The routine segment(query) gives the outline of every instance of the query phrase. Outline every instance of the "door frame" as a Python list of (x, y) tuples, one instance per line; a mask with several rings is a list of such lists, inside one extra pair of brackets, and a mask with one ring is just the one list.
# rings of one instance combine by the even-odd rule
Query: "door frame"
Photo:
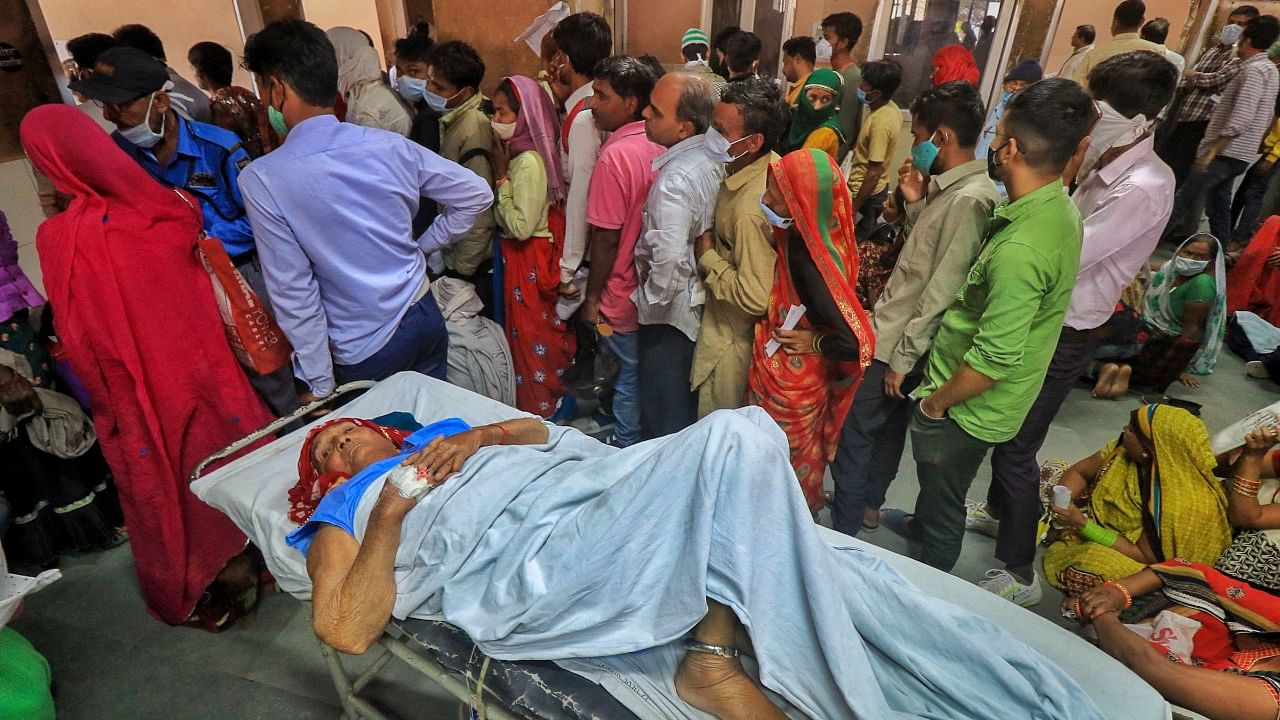
[[(1012, 48), (1014, 33), (1024, 0), (1004, 0), (997, 21), (995, 39), (992, 46), (992, 56), (988, 58), (987, 67), (1001, 68), (1006, 63)], [(894, 0), (879, 0), (869, 39), (868, 60), (882, 59), (885, 53)], [(988, 107), (997, 95), (1002, 84), (998, 79), (1001, 73), (985, 73), (978, 90)], [(903, 108), (904, 117), (910, 112)]]
[[(755, 10), (758, 0), (740, 0), (738, 9), (739, 13), (738, 25), (740, 29), (750, 32), (754, 31)], [(782, 43), (795, 35), (794, 25), (797, 0), (782, 0), (785, 5), (783, 10), (782, 33)], [(713, 0), (701, 0), (700, 9), (700, 27), (705, 29), (709, 33), (713, 23)], [(782, 70), (783, 56), (779, 46), (778, 63), (773, 74), (780, 77)], [(715, 48), (709, 48), (709, 52), (713, 52)], [(776, 4), (777, 0), (768, 0)], [(618, 0), (623, 3), (628, 0)]]

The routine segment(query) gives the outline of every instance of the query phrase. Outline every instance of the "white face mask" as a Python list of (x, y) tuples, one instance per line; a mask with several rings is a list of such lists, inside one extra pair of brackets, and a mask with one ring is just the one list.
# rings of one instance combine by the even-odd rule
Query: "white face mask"
[(1101, 115), (1090, 134), (1091, 142), (1077, 176), (1077, 181), (1083, 181), (1093, 169), (1105, 151), (1113, 147), (1121, 147), (1134, 142), (1148, 130), (1151, 124), (1144, 115), (1139, 114), (1132, 118), (1125, 117), (1103, 100), (1096, 103)]
[(167, 115), (167, 111), (162, 118), (160, 132), (152, 131), (149, 122), (151, 110), (154, 103), (155, 93), (152, 93), (144, 119), (139, 125), (125, 129), (118, 129), (119, 134), (130, 143), (143, 148), (152, 148), (163, 139)]
[(1200, 274), (1208, 267), (1209, 260), (1197, 260), (1182, 256), (1176, 256), (1174, 262), (1174, 270), (1181, 276), (1188, 277)]
[(1227, 24), (1221, 29), (1219, 38), (1222, 45), (1233, 45), (1238, 42), (1244, 29), (1239, 26), (1234, 24)]
[(510, 141), (516, 132), (517, 123), (500, 123), (496, 121), (491, 121), (491, 125), (495, 136), (504, 141)]
[(736, 155), (731, 155), (731, 147), (751, 136), (746, 136), (730, 143), (715, 127), (709, 127), (704, 135), (704, 146), (711, 159), (722, 164), (729, 164), (736, 161), (746, 154), (746, 150)]
[(829, 61), (832, 59), (833, 49), (831, 43), (824, 38), (816, 42), (816, 58), (818, 62)]

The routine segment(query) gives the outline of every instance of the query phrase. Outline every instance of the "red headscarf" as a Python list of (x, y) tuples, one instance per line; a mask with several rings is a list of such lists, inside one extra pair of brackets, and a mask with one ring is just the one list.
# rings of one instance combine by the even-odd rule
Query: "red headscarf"
[(972, 52), (959, 43), (945, 46), (936, 52), (932, 59), (931, 64), (935, 69), (932, 75), (931, 80), (934, 87), (953, 81), (965, 81), (976, 86), (980, 79), (980, 72)]
[(512, 99), (520, 106), (515, 132), (509, 144), (512, 157), (522, 152), (534, 150), (542, 157), (548, 179), (548, 199), (552, 205), (563, 203), (567, 195), (567, 191), (557, 139), (560, 127), (559, 117), (550, 98), (536, 81), (524, 76), (510, 76), (504, 79), (511, 84), (517, 97)]
[(333, 486), (351, 477), (344, 473), (323, 473), (312, 463), (312, 450), (316, 439), (322, 431), (337, 424), (348, 423), (374, 430), (380, 433), (400, 449), (411, 432), (392, 427), (379, 425), (369, 420), (358, 418), (337, 418), (318, 425), (309, 432), (301, 448), (297, 465), (299, 480), (288, 492), (290, 503), (289, 518), (300, 525), (309, 519), (324, 496)]
[(202, 224), (199, 204), (156, 182), (81, 110), (63, 105), (43, 105), (29, 112), (21, 123), (21, 139), (30, 161), (61, 192), (73, 197), (67, 209), (42, 223), (36, 239), (49, 300), (57, 309), (59, 338), (71, 365), (88, 391), (101, 448), (116, 478), (142, 591), (150, 610), (169, 623), (182, 623), (227, 561), (244, 549), (245, 539), (226, 516), (193, 496), (186, 479), (198, 462), (270, 421), (270, 412), (252, 390), (227, 341), (208, 275), (196, 256), (196, 242)]

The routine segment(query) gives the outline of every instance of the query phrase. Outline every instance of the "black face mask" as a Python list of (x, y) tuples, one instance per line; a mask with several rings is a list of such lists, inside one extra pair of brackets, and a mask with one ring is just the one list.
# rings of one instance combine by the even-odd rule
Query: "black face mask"
[(996, 181), (1001, 181), (997, 176), (998, 169), (1004, 164), (996, 160), (998, 152), (1008, 146), (1010, 141), (1006, 141), (1006, 143), (997, 147), (989, 147), (987, 155), (987, 171), (990, 178)]

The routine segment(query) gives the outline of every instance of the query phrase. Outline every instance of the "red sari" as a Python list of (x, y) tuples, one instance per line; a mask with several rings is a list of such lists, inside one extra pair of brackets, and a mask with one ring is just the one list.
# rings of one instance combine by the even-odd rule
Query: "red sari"
[(100, 446), (115, 476), (142, 592), (150, 612), (170, 624), (183, 623), (226, 562), (245, 548), (246, 539), (226, 516), (198, 500), (188, 489), (187, 477), (201, 459), (271, 421), (272, 415), (250, 387), (227, 342), (208, 276), (197, 260), (195, 246), (202, 220), (175, 192), (156, 183), (83, 113), (66, 105), (44, 105), (29, 112), (21, 124), (21, 139), (32, 164), (73, 200), (67, 209), (42, 223), (36, 240), (49, 298), (57, 313), (59, 340), (72, 367), (87, 389)]
[(1253, 312), (1274, 326), (1280, 326), (1280, 268), (1268, 266), (1266, 262), (1271, 253), (1280, 248), (1280, 216), (1272, 215), (1260, 228), (1228, 275), (1227, 280), (1227, 314), (1242, 310)]
[(564, 390), (563, 375), (571, 367), (576, 349), (576, 338), (571, 327), (556, 314), (565, 223), (563, 208), (566, 189), (558, 146), (559, 118), (550, 99), (537, 82), (523, 75), (504, 78), (499, 90), (516, 96), (512, 99), (519, 105), (515, 130), (508, 145), (512, 158), (523, 152), (536, 152), (542, 159), (547, 177), (548, 226), (552, 237), (503, 238), (501, 242), (503, 264), (505, 328), (513, 360), (518, 408), (545, 418), (554, 414)]
[[(858, 362), (840, 362), (818, 353), (789, 355), (782, 349), (769, 358), (764, 349), (774, 330), (780, 327), (791, 305), (802, 304), (790, 270), (785, 231), (774, 230), (778, 262), (768, 310), (756, 325), (752, 362), (748, 378), (747, 403), (761, 406), (777, 421), (788, 437), (792, 464), (810, 509), (815, 512), (823, 508), (823, 482), (827, 463), (834, 457), (840, 432), (863, 373), (874, 355), (874, 339), (868, 319), (856, 295), (858, 264), (851, 200), (839, 168), (828, 154), (813, 149), (794, 151), (770, 166), (770, 172), (782, 192), (800, 234), (846, 324), (859, 341)], [(807, 314), (797, 328), (813, 329)]]

